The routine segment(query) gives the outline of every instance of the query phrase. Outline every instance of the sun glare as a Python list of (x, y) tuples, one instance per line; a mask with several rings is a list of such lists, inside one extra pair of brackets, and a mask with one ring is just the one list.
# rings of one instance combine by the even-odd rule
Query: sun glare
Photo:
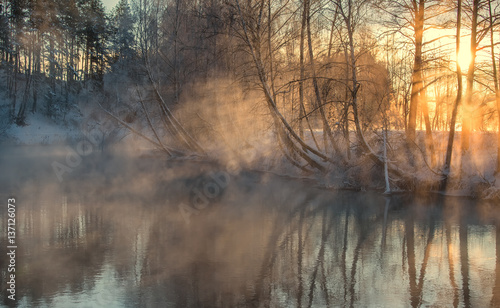
[(461, 48), (458, 54), (458, 63), (460, 66), (462, 70), (467, 70), (471, 61), (472, 57), (471, 56), (470, 50), (465, 48)]

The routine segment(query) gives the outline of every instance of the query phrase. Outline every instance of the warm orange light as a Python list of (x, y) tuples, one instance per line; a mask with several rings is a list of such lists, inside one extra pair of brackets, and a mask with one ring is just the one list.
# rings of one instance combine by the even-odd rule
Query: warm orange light
[(462, 70), (467, 70), (472, 59), (472, 57), (469, 49), (463, 48), (461, 48), (458, 54), (458, 58), (457, 60)]

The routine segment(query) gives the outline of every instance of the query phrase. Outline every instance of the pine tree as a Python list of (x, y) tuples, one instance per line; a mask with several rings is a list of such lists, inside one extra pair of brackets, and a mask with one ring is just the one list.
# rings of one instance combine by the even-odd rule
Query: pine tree
[(8, 55), (9, 41), (10, 43), (9, 36), (9, 28), (7, 11), (3, 4), (0, 4), (0, 51), (1, 55), (0, 60), (2, 62), (7, 61)]
[(102, 81), (104, 70), (106, 63), (105, 59), (107, 55), (106, 42), (108, 37), (107, 28), (107, 17), (105, 13), (103, 3), (99, 0), (80, 0), (79, 5), (82, 17), (80, 31), (80, 36), (84, 45), (85, 54), (84, 55), (84, 65), (85, 79), (88, 80)]
[(111, 26), (113, 33), (113, 37), (111, 41), (112, 46), (111, 47), (113, 55), (113, 62), (117, 62), (120, 61), (124, 66), (134, 55), (135, 40), (133, 32), (135, 21), (127, 0), (121, 0), (114, 9), (112, 15)]

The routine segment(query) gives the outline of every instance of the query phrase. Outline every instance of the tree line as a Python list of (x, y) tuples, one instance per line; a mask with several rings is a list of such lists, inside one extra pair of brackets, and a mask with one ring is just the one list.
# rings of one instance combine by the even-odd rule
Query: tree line
[(41, 110), (51, 117), (56, 117), (67, 112), (70, 107), (69, 97), (84, 87), (101, 82), (110, 65), (116, 62), (118, 58), (129, 57), (133, 54), (134, 43), (132, 14), (126, 1), (121, 1), (111, 14), (107, 14), (100, 0), (10, 0), (0, 2), (0, 58), (8, 97), (11, 102), (8, 116), (19, 125), (25, 125), (26, 113), (30, 111), (34, 113)]
[[(465, 161), (472, 153), (475, 132), (494, 132), (499, 130), (500, 95), (498, 78), (500, 26), (500, 2), (488, 0), (231, 0), (121, 0), (111, 14), (106, 13), (100, 1), (27, 0), (2, 2), (1, 43), (2, 68), (6, 73), (11, 105), (10, 115), (19, 124), (23, 123), (28, 106), (36, 113), (40, 89), (44, 84), (47, 105), (66, 106), (68, 95), (92, 85), (115, 103), (103, 106), (115, 119), (171, 155), (187, 152), (205, 153), (209, 151), (203, 139), (213, 127), (196, 128), (179, 110), (200, 84), (209, 85), (197, 99), (217, 101), (220, 88), (214, 80), (230, 80), (245, 93), (259, 92), (259, 114), (265, 114), (282, 156), (305, 172), (325, 172), (345, 169), (366, 158), (377, 168), (385, 169), (392, 184), (413, 183), (412, 173), (423, 166), (438, 179), (441, 188), (446, 187), (453, 163), (454, 151)], [(103, 80), (112, 75), (129, 77), (126, 82), (136, 90), (132, 100), (119, 95)], [(466, 48), (470, 54), (470, 63), (461, 63), (460, 58)], [(497, 152), (496, 172), (500, 171), (500, 156)], [(456, 173), (462, 176), (461, 167), (456, 165)], [(213, 131), (210, 138), (221, 133)]]

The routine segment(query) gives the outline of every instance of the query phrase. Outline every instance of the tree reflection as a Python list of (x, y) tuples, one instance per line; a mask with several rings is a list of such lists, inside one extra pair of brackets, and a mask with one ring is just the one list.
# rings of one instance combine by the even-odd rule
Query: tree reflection
[(469, 276), (469, 270), (468, 247), (468, 234), (467, 225), (461, 224), (459, 228), (460, 253), (460, 259), (462, 279), (462, 290), (464, 303), (465, 307), (471, 307), (470, 299)]
[[(193, 307), (334, 307), (381, 306), (390, 302), (397, 306), (419, 307), (425, 305), (458, 307), (462, 298), (464, 306), (483, 305), (484, 301), (470, 294), (480, 294), (487, 282), (478, 283), (474, 278), (482, 274), (469, 250), (471, 244), (485, 239), (489, 234), (471, 231), (470, 225), (481, 223), (458, 201), (450, 202), (402, 197), (384, 197), (369, 193), (329, 192), (308, 188), (299, 183), (275, 180), (272, 185), (257, 185), (251, 189), (239, 190), (238, 185), (213, 208), (193, 217), (187, 225), (177, 211), (176, 204), (160, 203), (155, 196), (140, 202), (128, 202), (108, 196), (104, 202), (94, 198), (82, 203), (81, 199), (70, 196), (61, 203), (61, 194), (54, 194), (49, 206), (25, 208), (21, 220), (26, 222), (22, 236), (24, 249), (20, 251), (19, 263), (24, 266), (19, 278), (20, 289), (18, 294), (34, 306), (52, 301), (67, 292), (75, 295), (97, 293), (98, 297), (93, 304), (102, 305), (123, 301), (142, 306)], [(495, 281), (491, 283), (492, 296), (485, 305), (498, 306), (500, 302), (500, 239), (496, 243)], [(103, 279), (114, 283), (115, 288), (122, 288), (124, 298), (114, 297), (112, 291), (100, 288)], [(500, 238), (500, 224), (496, 223), (496, 239)], [(276, 195), (277, 186), (283, 194)], [(434, 201), (445, 206), (433, 206)], [(0, 253), (5, 253), (5, 248), (0, 246)], [(3, 270), (6, 261), (0, 260)]]
[(496, 240), (495, 249), (496, 254), (495, 273), (495, 283), (493, 289), (493, 294), (491, 302), (491, 307), (500, 307), (500, 223), (497, 221), (495, 224), (495, 242)]
[(446, 237), (447, 253), (449, 269), (449, 275), (450, 283), (452, 287), (453, 291), (453, 307), (458, 307), (459, 301), (459, 289), (455, 277), (455, 269), (454, 258), (452, 250), (453, 246), (452, 247), (451, 228), (451, 223), (448, 217), (445, 221), (445, 231)]
[(324, 259), (326, 242), (329, 234), (330, 234), (333, 225), (331, 221), (327, 227), (327, 220), (328, 214), (327, 209), (328, 208), (324, 207), (322, 216), (321, 231), (321, 242), (317, 257), (316, 258), (316, 263), (313, 270), (310, 281), (308, 308), (312, 306), (314, 294), (314, 290), (316, 286), (316, 281), (318, 273), (318, 268), (321, 267), (321, 280), (319, 282), (325, 295), (325, 302), (327, 306), (329, 306), (328, 291), (326, 285), (326, 276), (324, 272), (324, 267), (323, 265), (325, 261)]
[(347, 265), (346, 267), (347, 262), (346, 259), (347, 259), (348, 237), (349, 224), (350, 208), (348, 207), (345, 212), (345, 218), (343, 234), (342, 253), (341, 265), (343, 281), (343, 296), (344, 302), (347, 302), (347, 296), (348, 292), (347, 287), (348, 283), (347, 278)]

